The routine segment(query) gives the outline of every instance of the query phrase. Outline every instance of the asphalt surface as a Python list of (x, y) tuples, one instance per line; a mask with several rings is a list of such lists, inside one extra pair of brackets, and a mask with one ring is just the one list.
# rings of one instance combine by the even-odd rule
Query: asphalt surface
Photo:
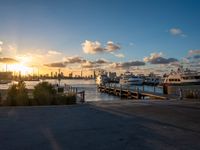
[(166, 101), (116, 101), (114, 102), (93, 102), (81, 105), (65, 106), (24, 107), (0, 107), (0, 150), (131, 150), (140, 149), (144, 150), (151, 149), (184, 149), (189, 150), (196, 149), (200, 149), (200, 102)]

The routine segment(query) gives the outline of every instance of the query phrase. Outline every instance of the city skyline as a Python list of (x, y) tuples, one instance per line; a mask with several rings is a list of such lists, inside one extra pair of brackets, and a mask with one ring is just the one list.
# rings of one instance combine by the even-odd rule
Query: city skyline
[(44, 74), (60, 68), (66, 73), (73, 72), (79, 72), (84, 69), (84, 73), (98, 69), (104, 69), (110, 71), (122, 72), (126, 70), (134, 71), (138, 73), (158, 72), (163, 73), (176, 68), (180, 65), (194, 69), (199, 70), (200, 66), (200, 57), (199, 30), (200, 22), (199, 17), (200, 11), (198, 7), (200, 3), (198, 0), (176, 0), (174, 1), (160, 0), (147, 1), (143, 0), (125, 0), (93, 1), (87, 0), (83, 1), (79, 0), (74, 1), (70, 0), (46, 1), (27, 1), (23, 0), (7, 1), (2, 0), (0, 7), (0, 60), (1, 70), (5, 70), (5, 63), (8, 70), (17, 71), (22, 71), (31, 73), (33, 69), (38, 69)]

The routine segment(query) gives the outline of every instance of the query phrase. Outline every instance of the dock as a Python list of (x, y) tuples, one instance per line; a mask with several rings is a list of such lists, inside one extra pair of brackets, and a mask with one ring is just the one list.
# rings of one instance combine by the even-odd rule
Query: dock
[[(173, 96), (175, 99), (175, 96), (170, 95), (166, 94), (162, 94), (162, 93), (155, 92), (155, 86), (154, 88), (154, 92), (146, 91), (144, 90), (144, 86), (142, 90), (136, 87), (135, 89), (131, 89), (131, 88), (127, 86), (127, 87), (113, 85), (111, 84), (107, 84), (105, 85), (98, 85), (97, 88), (99, 92), (101, 92), (111, 94), (117, 96), (123, 97), (129, 99), (144, 99), (148, 97), (154, 99), (160, 99), (164, 100), (171, 99)], [(177, 99), (177, 96), (176, 97)]]

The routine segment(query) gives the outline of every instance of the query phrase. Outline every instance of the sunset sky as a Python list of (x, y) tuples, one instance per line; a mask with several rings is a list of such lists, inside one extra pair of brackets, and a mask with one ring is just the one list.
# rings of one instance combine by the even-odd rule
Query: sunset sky
[(172, 68), (176, 68), (179, 64), (199, 70), (200, 66), (200, 8), (200, 0), (0, 0), (0, 63), (1, 71), (6, 68), (4, 64), (9, 64), (10, 70), (17, 70), (17, 67), (28, 71), (28, 67), (40, 68), (44, 73), (58, 68), (69, 71), (84, 69), (87, 70), (100, 69), (104, 69), (112, 71), (123, 70), (129, 70), (143, 73), (152, 71), (159, 72), (165, 72)]

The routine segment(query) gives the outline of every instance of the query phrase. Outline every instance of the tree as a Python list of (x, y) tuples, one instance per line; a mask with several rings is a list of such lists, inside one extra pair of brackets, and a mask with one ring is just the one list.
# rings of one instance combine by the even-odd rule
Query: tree
[(15, 106), (21, 105), (19, 106), (29, 105), (28, 90), (26, 88), (25, 82), (23, 81), (19, 81), (18, 84), (14, 84), (10, 86), (8, 90), (7, 99), (8, 105)]
[(54, 100), (56, 95), (56, 91), (50, 83), (46, 82), (42, 82), (36, 85), (34, 90), (33, 93), (34, 98), (36, 101), (38, 105), (48, 105), (52, 104)]

